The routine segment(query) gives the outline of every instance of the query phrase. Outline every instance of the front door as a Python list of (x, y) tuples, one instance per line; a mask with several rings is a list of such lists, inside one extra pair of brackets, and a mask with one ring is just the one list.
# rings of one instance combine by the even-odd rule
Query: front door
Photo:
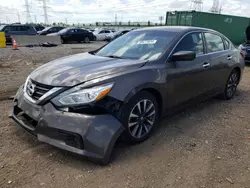
[(208, 91), (210, 86), (209, 81), (208, 73), (210, 66), (209, 55), (205, 54), (203, 34), (199, 32), (195, 32), (190, 34), (189, 34), (183, 38), (174, 50), (173, 54), (177, 52), (184, 51), (194, 51), (196, 54), (196, 58), (192, 61), (171, 61), (167, 62), (167, 68), (166, 66), (167, 75), (166, 79), (167, 87), (167, 107), (173, 107), (181, 104), (202, 94)]

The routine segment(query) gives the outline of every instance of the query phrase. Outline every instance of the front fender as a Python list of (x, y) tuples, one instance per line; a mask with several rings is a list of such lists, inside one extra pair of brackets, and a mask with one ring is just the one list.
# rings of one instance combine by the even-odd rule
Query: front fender
[(153, 89), (158, 91), (163, 97), (166, 90), (165, 91), (166, 84), (165, 86), (166, 75), (165, 71), (164, 71), (160, 69), (141, 69), (141, 70), (127, 74), (120, 76), (115, 78), (115, 85), (111, 92), (110, 91), (109, 96), (124, 102), (128, 102), (135, 94), (144, 89)]

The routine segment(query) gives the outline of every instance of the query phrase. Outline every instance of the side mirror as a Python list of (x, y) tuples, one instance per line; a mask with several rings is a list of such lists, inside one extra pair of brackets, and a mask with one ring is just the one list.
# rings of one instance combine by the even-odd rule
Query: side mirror
[(196, 53), (192, 51), (179, 51), (172, 55), (172, 60), (175, 61), (191, 61), (195, 59), (196, 57)]

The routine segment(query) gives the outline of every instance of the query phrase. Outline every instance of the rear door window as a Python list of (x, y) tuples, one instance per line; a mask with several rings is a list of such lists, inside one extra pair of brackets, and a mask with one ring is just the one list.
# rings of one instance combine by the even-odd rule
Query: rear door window
[(204, 47), (203, 43), (202, 34), (199, 32), (195, 33), (189, 34), (183, 38), (176, 48), (174, 52), (185, 51), (192, 51), (196, 53), (196, 55), (200, 55), (204, 54)]
[(11, 26), (10, 29), (10, 31), (20, 31), (20, 26)]
[(224, 44), (222, 38), (218, 35), (211, 33), (206, 33), (203, 35), (205, 35), (207, 47), (207, 53), (210, 53), (222, 51), (224, 50)]
[(26, 26), (20, 26), (20, 31), (27, 31), (31, 28), (30, 27)]

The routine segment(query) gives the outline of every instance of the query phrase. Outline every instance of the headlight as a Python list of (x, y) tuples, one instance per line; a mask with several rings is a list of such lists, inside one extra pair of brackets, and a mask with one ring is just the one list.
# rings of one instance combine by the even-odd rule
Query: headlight
[(90, 88), (86, 88), (86, 89), (83, 88), (84, 84), (77, 86), (64, 92), (55, 98), (54, 97), (53, 102), (60, 106), (72, 106), (86, 104), (99, 100), (106, 96), (111, 90), (114, 84), (112, 83), (108, 84), (107, 84)]

